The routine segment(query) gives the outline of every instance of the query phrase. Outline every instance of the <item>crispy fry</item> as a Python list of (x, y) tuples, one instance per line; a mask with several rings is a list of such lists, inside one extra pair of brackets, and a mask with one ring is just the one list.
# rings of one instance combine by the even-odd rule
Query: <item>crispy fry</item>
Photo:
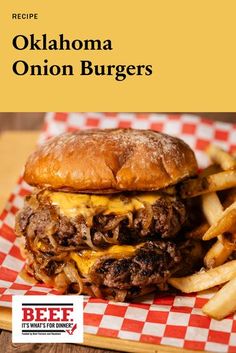
[(203, 236), (209, 228), (209, 227), (208, 223), (204, 222), (206, 223), (203, 223), (197, 227), (190, 231), (185, 234), (186, 237), (192, 239), (200, 239), (198, 240), (202, 239)]
[(209, 176), (200, 178), (200, 177), (183, 182), (180, 190), (182, 198), (189, 198), (197, 196), (203, 194), (211, 192), (223, 190), (231, 188), (236, 186), (236, 170), (228, 170), (230, 171), (225, 171), (210, 175)]
[(169, 284), (185, 293), (189, 293), (196, 292), (208, 289), (224, 283), (232, 279), (236, 276), (236, 260), (232, 260), (218, 267), (216, 267), (207, 271), (201, 271), (190, 276), (179, 278), (170, 278), (168, 281)]
[(210, 193), (202, 195), (202, 204), (203, 212), (209, 224), (212, 225), (216, 223), (220, 218), (222, 215), (223, 211), (223, 207), (216, 193), (215, 192), (211, 192), (213, 193)]
[[(216, 193), (210, 193), (208, 194), (202, 195), (202, 205), (204, 214), (210, 224), (212, 225), (216, 223), (223, 213), (223, 208), (218, 197)], [(231, 249), (226, 249), (223, 243), (218, 239), (215, 244), (211, 247), (207, 253), (204, 258), (204, 263), (207, 268), (212, 268), (223, 264), (227, 259), (232, 252), (232, 246)]]
[(236, 169), (236, 159), (231, 155), (225, 151), (218, 147), (214, 145), (210, 145), (206, 151), (212, 161), (220, 165), (223, 170), (227, 170)]
[(208, 240), (213, 238), (219, 235), (227, 232), (228, 233), (236, 233), (236, 209), (234, 209), (227, 213), (224, 217), (220, 218), (218, 222), (211, 227), (209, 229), (205, 234), (203, 238), (203, 240)]
[[(212, 288), (218, 285), (228, 282), (203, 308), (204, 313), (216, 319), (221, 319), (236, 310), (235, 294), (236, 292), (236, 260), (226, 262), (233, 250), (236, 250), (236, 152), (234, 157), (218, 147), (210, 145), (207, 151), (208, 154), (214, 164), (205, 169), (197, 178), (186, 181), (182, 184), (180, 191), (182, 198), (189, 198), (202, 195), (202, 206), (203, 212), (208, 223), (204, 223), (185, 235), (189, 238), (208, 240), (217, 237), (216, 241), (206, 254), (204, 260), (205, 267), (210, 270), (205, 271), (201, 271), (190, 276), (179, 278), (170, 278), (168, 282), (174, 287), (185, 293), (196, 292)], [(225, 189), (232, 189), (222, 194), (225, 198), (223, 207), (215, 191), (227, 190)], [(202, 237), (202, 232), (206, 230), (206, 232)], [(208, 224), (211, 225), (207, 230)]]
[(220, 320), (232, 313), (236, 310), (236, 302), (235, 298), (236, 288), (236, 277), (229, 282), (220, 289), (204, 306), (202, 310), (205, 314), (218, 320)]
[(231, 255), (232, 251), (232, 247), (230, 248), (226, 246), (218, 239), (215, 244), (211, 247), (207, 253), (204, 258), (204, 263), (207, 269), (208, 268), (213, 268), (222, 265), (228, 258)]
[(203, 240), (209, 240), (225, 232), (236, 232), (236, 201), (228, 207), (222, 214), (221, 216), (216, 223), (211, 226), (205, 234), (203, 238)]

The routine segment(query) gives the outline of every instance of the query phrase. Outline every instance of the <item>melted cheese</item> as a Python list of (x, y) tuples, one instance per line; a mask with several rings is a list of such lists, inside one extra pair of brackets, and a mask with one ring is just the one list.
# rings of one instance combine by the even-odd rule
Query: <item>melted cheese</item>
[(75, 217), (80, 214), (84, 216), (85, 216), (89, 215), (89, 211), (88, 206), (90, 202), (90, 196), (85, 194), (75, 194), (71, 193), (55, 192), (50, 192), (48, 195), (53, 205), (59, 206), (60, 210), (60, 212), (66, 216), (71, 217)]
[(144, 208), (144, 202), (152, 204), (158, 199), (160, 198), (160, 194), (156, 192), (141, 193), (131, 197), (127, 197), (122, 195), (111, 195), (103, 196), (99, 195), (77, 194), (68, 193), (60, 192), (50, 192), (46, 195), (50, 198), (53, 205), (59, 206), (60, 212), (66, 216), (71, 217), (75, 217), (81, 215), (87, 217), (97, 214), (102, 214), (107, 215), (112, 214), (119, 215), (126, 214), (130, 212)]
[(160, 193), (156, 192), (144, 192), (146, 193), (141, 193), (136, 195), (136, 197), (139, 201), (144, 202), (148, 202), (146, 203), (152, 204), (154, 203), (161, 197)]
[(75, 261), (78, 268), (81, 274), (85, 276), (88, 275), (89, 272), (91, 268), (95, 263), (96, 261), (105, 256), (110, 255), (114, 258), (119, 258), (132, 256), (138, 248), (139, 248), (144, 244), (139, 244), (135, 246), (127, 245), (114, 245), (107, 249), (98, 251), (88, 250), (84, 250), (79, 253), (73, 252), (71, 254), (71, 258)]

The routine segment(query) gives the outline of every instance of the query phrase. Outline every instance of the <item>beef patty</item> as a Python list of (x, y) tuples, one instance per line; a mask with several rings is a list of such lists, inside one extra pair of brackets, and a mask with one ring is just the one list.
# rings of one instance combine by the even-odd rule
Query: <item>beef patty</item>
[(192, 240), (187, 240), (177, 243), (170, 241), (161, 241), (148, 241), (136, 251), (134, 255), (130, 257), (118, 259), (112, 257), (99, 260), (92, 268), (90, 272), (90, 277), (92, 282), (98, 285), (104, 285), (111, 288), (124, 289), (130, 289), (134, 287), (144, 288), (149, 286), (154, 285), (162, 291), (167, 289), (167, 279), (174, 273), (178, 275), (185, 275), (191, 273), (196, 268), (201, 266), (201, 259), (203, 251), (200, 242)]
[(163, 290), (166, 285), (166, 282), (171, 273), (178, 270), (178, 264), (180, 264), (182, 257), (181, 253), (173, 242), (167, 241), (147, 241), (141, 248), (137, 250), (134, 256), (126, 258), (116, 259), (117, 258), (102, 259), (92, 267), (90, 275), (92, 282), (98, 285), (103, 285), (114, 288), (123, 289), (129, 289), (134, 286), (143, 287), (151, 285), (155, 285)]
[(92, 219), (92, 224), (88, 224), (87, 220), (82, 216), (71, 218), (62, 215), (58, 207), (54, 206), (46, 199), (41, 199), (40, 192), (27, 197), (24, 207), (18, 214), (16, 218), (16, 231), (18, 235), (23, 235), (29, 238), (37, 238), (43, 240), (50, 250), (54, 251), (56, 246), (67, 247), (71, 246), (79, 248), (84, 245), (102, 247), (113, 244), (130, 244), (148, 239), (173, 238), (180, 230), (186, 219), (186, 212), (184, 203), (176, 198), (161, 197), (153, 204), (132, 213), (125, 215), (105, 215), (101, 214), (95, 215)]

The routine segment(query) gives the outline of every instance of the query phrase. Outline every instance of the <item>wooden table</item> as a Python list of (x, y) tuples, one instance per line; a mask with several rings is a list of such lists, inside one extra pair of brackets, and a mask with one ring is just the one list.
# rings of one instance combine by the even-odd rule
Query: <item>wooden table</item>
[[(5, 202), (11, 191), (11, 190), (28, 155), (34, 149), (38, 135), (38, 131), (5, 131), (0, 136), (0, 154), (1, 158), (0, 169), (0, 211), (4, 206)], [(1, 329), (0, 338), (0, 346), (6, 352), (20, 352), (24, 353), (29, 352), (61, 353), (65, 352), (70, 353), (108, 353), (113, 351), (96, 348), (87, 347), (70, 344), (50, 344), (46, 345), (34, 344), (11, 344), (11, 333)], [(169, 348), (165, 346), (151, 345), (140, 345), (139, 348), (131, 342), (127, 341), (100, 337), (98, 338), (92, 335), (87, 335), (85, 342), (85, 344), (98, 347), (119, 349), (118, 347), (124, 351), (135, 352), (176, 353), (185, 351), (175, 348)], [(234, 120), (236, 123), (236, 114), (233, 116), (215, 116), (216, 120), (229, 121)], [(0, 128), (10, 126), (6, 124), (1, 126), (1, 119), (4, 113), (0, 113)], [(19, 124), (19, 117), (15, 116), (18, 126)], [(36, 118), (41, 120), (41, 115)], [(14, 120), (14, 114), (10, 117)], [(9, 325), (5, 327), (9, 329)]]

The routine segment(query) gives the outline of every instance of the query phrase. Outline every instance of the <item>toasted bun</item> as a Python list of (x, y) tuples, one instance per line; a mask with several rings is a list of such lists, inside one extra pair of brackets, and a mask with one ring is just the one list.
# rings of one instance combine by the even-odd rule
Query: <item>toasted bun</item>
[(148, 130), (116, 129), (97, 130), (93, 129), (63, 134), (50, 140), (36, 150), (29, 158), (25, 167), (24, 179), (31, 185), (39, 187), (48, 187), (52, 189), (76, 192), (87, 192), (96, 193), (117, 192), (127, 190), (156, 190), (166, 187), (195, 174), (197, 170), (197, 163), (193, 152), (188, 145), (181, 140), (161, 133)]

